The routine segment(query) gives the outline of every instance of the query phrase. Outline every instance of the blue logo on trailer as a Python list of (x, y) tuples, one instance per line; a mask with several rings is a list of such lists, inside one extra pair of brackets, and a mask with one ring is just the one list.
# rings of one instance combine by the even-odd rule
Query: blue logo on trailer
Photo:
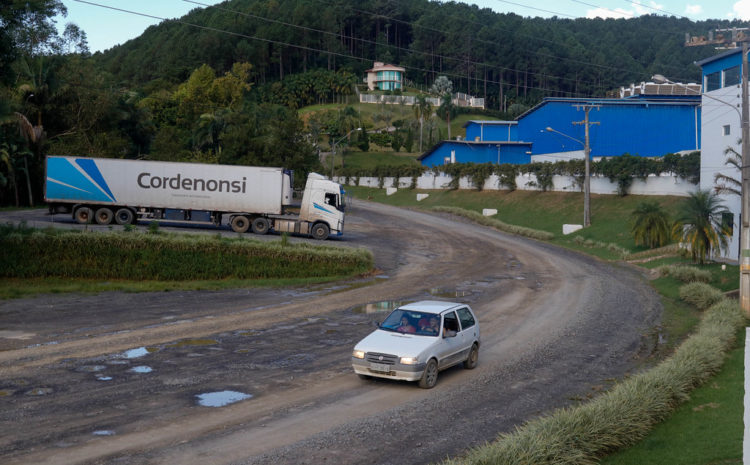
[(47, 165), (47, 199), (60, 199), (82, 201), (89, 201), (114, 203), (116, 200), (107, 183), (96, 165), (95, 161), (90, 159), (76, 159), (74, 165), (68, 158), (48, 158)]

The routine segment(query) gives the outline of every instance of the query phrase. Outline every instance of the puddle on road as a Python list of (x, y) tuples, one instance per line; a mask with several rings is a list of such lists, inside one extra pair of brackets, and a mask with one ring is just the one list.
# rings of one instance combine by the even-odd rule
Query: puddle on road
[(122, 358), (131, 359), (139, 358), (144, 356), (158, 351), (159, 349), (155, 347), (141, 347), (137, 348), (128, 350), (121, 355)]
[(111, 430), (96, 430), (98, 431), (94, 431), (92, 434), (96, 436), (111, 436), (115, 435), (115, 432)]
[(113, 379), (112, 377), (108, 376), (97, 376), (97, 380), (102, 381), (109, 381)]
[(129, 371), (136, 373), (149, 373), (154, 370), (151, 367), (147, 366), (138, 366), (131, 368)]
[(364, 314), (378, 313), (385, 312), (389, 312), (402, 305), (409, 303), (405, 301), (380, 301), (382, 302), (370, 303), (364, 305), (356, 306), (351, 309), (353, 313)]
[(221, 407), (244, 400), (254, 397), (252, 395), (234, 391), (219, 391), (215, 392), (205, 393), (196, 395), (199, 405), (209, 407)]
[(468, 290), (453, 289), (443, 288), (431, 288), (428, 292), (433, 296), (437, 297), (448, 298), (462, 297), (469, 296), (473, 294), (473, 292)]

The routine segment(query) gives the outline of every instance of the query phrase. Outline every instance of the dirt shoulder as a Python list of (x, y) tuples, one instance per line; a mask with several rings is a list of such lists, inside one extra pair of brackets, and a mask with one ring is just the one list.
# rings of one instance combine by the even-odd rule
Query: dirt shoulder
[[(637, 273), (541, 243), (516, 238), (456, 219), (356, 201), (348, 217), (344, 245), (371, 248), (382, 276), (350, 283), (299, 289), (46, 296), (0, 303), (0, 424), (6, 432), (0, 440), (0, 457), (4, 463), (219, 463), (429, 463), (489, 440), (535, 416), (606, 388), (610, 379), (619, 377), (634, 367), (634, 360), (648, 348), (642, 336), (659, 319), (659, 299)], [(358, 380), (349, 366), (351, 348), (384, 314), (367, 312), (363, 304), (389, 301), (444, 300), (450, 295), (473, 306), (481, 322), (482, 338), (479, 367), (471, 372), (456, 368), (441, 373), (437, 388), (427, 391), (405, 383)], [(253, 397), (218, 409), (198, 405), (196, 395), (221, 391), (238, 391)]]

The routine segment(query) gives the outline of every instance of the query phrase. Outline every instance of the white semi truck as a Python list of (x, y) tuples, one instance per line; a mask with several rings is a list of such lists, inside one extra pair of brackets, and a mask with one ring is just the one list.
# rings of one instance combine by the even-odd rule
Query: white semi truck
[(258, 235), (271, 231), (304, 234), (323, 241), (330, 235), (342, 236), (344, 227), (344, 193), (340, 185), (318, 174), (309, 174), (300, 204), (293, 202), (293, 180), (291, 172), (280, 168), (257, 167), (58, 156), (49, 156), (46, 160), (45, 198), (51, 214), (70, 213), (78, 223), (117, 224), (131, 224), (140, 220), (181, 223), (185, 222), (220, 225), (225, 218), (232, 229), (240, 234), (250, 230)]

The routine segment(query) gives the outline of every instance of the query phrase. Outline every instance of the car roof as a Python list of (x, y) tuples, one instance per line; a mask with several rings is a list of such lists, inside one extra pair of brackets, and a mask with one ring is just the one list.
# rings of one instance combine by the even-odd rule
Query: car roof
[(435, 301), (420, 301), (400, 306), (399, 308), (404, 310), (421, 311), (425, 312), (438, 313), (460, 306), (465, 305), (457, 302)]

